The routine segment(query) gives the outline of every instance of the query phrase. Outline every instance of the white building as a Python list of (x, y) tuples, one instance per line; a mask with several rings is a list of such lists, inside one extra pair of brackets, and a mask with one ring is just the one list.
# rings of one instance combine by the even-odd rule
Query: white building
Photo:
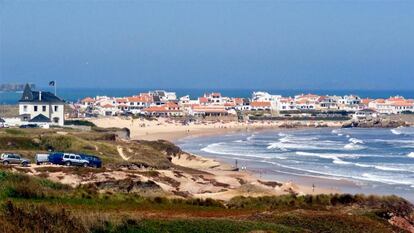
[(404, 112), (414, 112), (414, 101), (405, 99), (403, 97), (397, 96), (395, 97), (391, 97), (388, 99), (377, 99), (373, 101), (369, 102), (368, 107), (374, 109), (378, 112), (382, 114), (400, 114)]
[(35, 123), (48, 123), (63, 126), (64, 124), (64, 101), (55, 95), (49, 92), (36, 91), (32, 91), (29, 85), (26, 84), (23, 94), (19, 102), (19, 113), (23, 121)]
[(263, 102), (275, 102), (282, 98), (282, 96), (280, 95), (272, 95), (266, 92), (258, 91), (260, 92), (253, 92), (252, 97), (252, 101)]
[(156, 90), (154, 91), (150, 91), (149, 94), (151, 96), (159, 98), (159, 101), (163, 103), (170, 102), (168, 101), (173, 101), (177, 100), (177, 96), (175, 92), (168, 92), (164, 90)]
[(277, 101), (277, 110), (280, 111), (291, 111), (296, 110), (296, 106), (295, 102), (293, 98), (287, 97), (289, 98), (282, 98)]

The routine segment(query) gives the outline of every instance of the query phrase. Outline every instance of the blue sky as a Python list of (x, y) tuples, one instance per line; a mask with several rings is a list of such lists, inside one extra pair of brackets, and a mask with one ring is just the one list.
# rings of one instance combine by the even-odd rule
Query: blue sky
[(0, 0), (0, 83), (11, 82), (33, 82), (44, 87), (49, 80), (57, 80), (61, 87), (81, 87), (195, 88), (340, 89), (414, 89), (414, 1), (243, 1), (91, 1), (32, 1)]

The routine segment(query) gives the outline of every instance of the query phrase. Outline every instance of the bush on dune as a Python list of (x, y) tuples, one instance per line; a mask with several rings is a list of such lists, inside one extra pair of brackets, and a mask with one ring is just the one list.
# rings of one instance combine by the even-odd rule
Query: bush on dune
[(28, 205), (17, 206), (10, 201), (8, 201), (2, 206), (3, 214), (0, 218), (0, 228), (1, 232), (16, 233), (42, 233), (46, 232), (63, 233), (83, 233), (88, 231), (80, 222), (80, 220), (73, 217), (66, 211), (63, 208), (58, 211), (53, 211), (43, 206), (38, 206), (30, 204)]
[(41, 144), (43, 148), (41, 148), (47, 150), (51, 149), (55, 151), (66, 151), (71, 148), (72, 144), (75, 139), (70, 138), (72, 137), (64, 136), (44, 136), (42, 137), (41, 138)]
[(7, 198), (37, 199), (44, 198), (48, 198), (63, 197), (71, 188), (67, 185), (62, 184), (53, 182), (46, 179), (35, 178), (23, 174), (0, 171), (0, 197)]
[(234, 209), (247, 208), (260, 208), (269, 210), (283, 208), (289, 208), (318, 209), (330, 207), (338, 207), (356, 205), (361, 207), (365, 207), (373, 209), (380, 209), (387, 212), (397, 213), (401, 215), (407, 215), (414, 212), (414, 206), (404, 199), (396, 196), (377, 196), (373, 195), (367, 196), (360, 194), (351, 195), (353, 194), (322, 194), (318, 195), (307, 195), (303, 196), (289, 195), (274, 196), (254, 197), (235, 197), (230, 200), (227, 207)]

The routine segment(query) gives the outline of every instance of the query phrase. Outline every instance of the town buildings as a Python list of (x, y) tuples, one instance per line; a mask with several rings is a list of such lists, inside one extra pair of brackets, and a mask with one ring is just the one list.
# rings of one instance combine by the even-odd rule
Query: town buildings
[(308, 114), (344, 112), (355, 114), (358, 112), (358, 117), (376, 116), (376, 113), (381, 114), (398, 114), (406, 112), (414, 112), (414, 101), (399, 96), (386, 99), (363, 99), (355, 95), (336, 96), (309, 94), (302, 94), (291, 97), (286, 97), (279, 95), (275, 95), (260, 91), (252, 93), (252, 98), (227, 97), (218, 92), (206, 93), (200, 97), (192, 98), (188, 95), (177, 98), (177, 93), (161, 90), (145, 92), (135, 96), (115, 98), (115, 97), (98, 96), (93, 98), (89, 97), (82, 100), (79, 105), (84, 111), (88, 111), (97, 115), (109, 116), (127, 114), (135, 114), (159, 117), (179, 117), (183, 116), (204, 117), (222, 117), (235, 116), (243, 112), (267, 112), (277, 116), (308, 113)]

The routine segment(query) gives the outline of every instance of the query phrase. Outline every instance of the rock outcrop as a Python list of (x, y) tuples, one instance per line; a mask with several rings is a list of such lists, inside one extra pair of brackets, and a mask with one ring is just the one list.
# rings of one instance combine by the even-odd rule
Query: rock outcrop
[(343, 123), (342, 128), (350, 128), (354, 127), (363, 128), (395, 128), (400, 127), (407, 126), (406, 122), (402, 121), (385, 119), (377, 118), (373, 119), (357, 120), (354, 120)]

